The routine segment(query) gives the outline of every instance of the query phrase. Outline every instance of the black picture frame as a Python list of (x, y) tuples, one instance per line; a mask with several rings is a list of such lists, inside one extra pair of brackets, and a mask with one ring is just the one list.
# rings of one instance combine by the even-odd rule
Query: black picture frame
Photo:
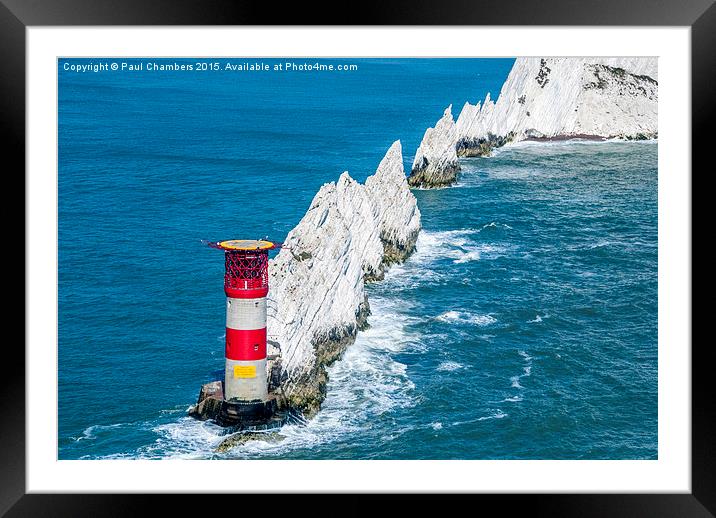
[[(429, 4), (425, 1), (366, 1), (348, 8), (348, 4), (335, 3), (332, 8), (302, 2), (281, 4), (223, 0), (33, 0), (0, 0), (0, 105), (2, 109), (2, 135), (7, 157), (15, 158), (13, 168), (6, 168), (5, 178), (24, 179), (25, 157), (25, 31), (28, 26), (151, 25), (357, 25), (534, 25), (687, 26), (691, 28), (692, 120), (692, 157), (691, 186), (695, 164), (709, 164), (711, 130), (714, 108), (716, 18), (715, 0), (634, 0), (589, 0), (495, 1), (443, 0)], [(716, 442), (714, 389), (710, 379), (716, 355), (707, 341), (694, 341), (690, 344), (668, 344), (675, 347), (692, 347), (692, 490), (691, 494), (527, 495), (478, 496), (484, 500), (509, 499), (511, 510), (555, 516), (714, 516), (716, 512)], [(159, 498), (136, 495), (25, 495), (25, 359), (15, 340), (5, 340), (5, 366), (0, 377), (2, 409), (0, 415), (0, 516), (126, 516), (149, 511), (147, 500)], [(372, 495), (350, 495), (340, 504), (344, 514), (372, 515), (375, 505)], [(176, 496), (162, 501), (163, 514), (169, 514), (172, 507), (186, 511), (189, 498)], [(266, 499), (242, 502), (242, 512), (266, 512)], [(291, 508), (304, 508), (318, 505), (293, 495)], [(18, 209), (5, 209), (6, 222), (15, 220)], [(219, 509), (221, 505), (203, 498), (206, 509)], [(15, 257), (19, 257), (19, 244), (12, 242)], [(423, 498), (413, 499), (420, 506)], [(20, 188), (25, 193), (24, 180)]]

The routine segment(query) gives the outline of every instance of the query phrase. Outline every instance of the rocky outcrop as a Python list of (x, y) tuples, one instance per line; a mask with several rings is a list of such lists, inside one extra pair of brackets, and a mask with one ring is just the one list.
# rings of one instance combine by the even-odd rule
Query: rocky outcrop
[(599, 139), (613, 138), (636, 139), (656, 138), (658, 133), (657, 119), (658, 90), (656, 58), (518, 58), (502, 88), (497, 103), (493, 102), (488, 94), (484, 102), (473, 105), (466, 103), (457, 120), (457, 154), (464, 157), (486, 155), (493, 149), (510, 142), (528, 139), (543, 140), (579, 137)]
[(280, 443), (286, 437), (277, 432), (266, 432), (244, 431), (242, 432), (238, 432), (229, 436), (220, 442), (215, 451), (219, 453), (224, 453), (238, 446), (246, 443), (252, 441), (260, 440), (272, 444)]
[(420, 215), (415, 198), (409, 190), (403, 167), (401, 146), (399, 140), (391, 146), (375, 173), (362, 186), (345, 171), (336, 182), (323, 185), (314, 198), (307, 212), (298, 224), (287, 236), (282, 249), (269, 265), (270, 274), (268, 304), (269, 355), (275, 355), (281, 362), (273, 362), (272, 376), (277, 370), (279, 390), (292, 409), (299, 410), (309, 417), (317, 412), (325, 396), (327, 379), (326, 367), (336, 360), (354, 340), (358, 330), (366, 326), (370, 310), (364, 286), (366, 281), (381, 279), (388, 264), (403, 261), (414, 250), (420, 227)]
[(216, 419), (219, 415), (224, 397), (223, 396), (223, 386), (221, 381), (214, 381), (209, 383), (202, 385), (198, 399), (197, 404), (189, 408), (188, 415), (201, 420)]
[(455, 183), (460, 166), (456, 152), (456, 146), (458, 139), (458, 135), (455, 122), (451, 113), (452, 105), (446, 108), (442, 117), (433, 128), (428, 128), (416, 153), (408, 180), (409, 185), (413, 187), (435, 187), (448, 186)]
[(379, 237), (383, 247), (382, 267), (377, 277), (368, 280), (381, 279), (384, 269), (391, 264), (403, 262), (415, 249), (415, 245), (421, 226), (421, 217), (415, 197), (410, 191), (406, 179), (403, 163), (402, 149), (398, 140), (390, 148), (381, 162), (375, 174), (366, 179), (365, 185), (378, 209), (378, 219)]

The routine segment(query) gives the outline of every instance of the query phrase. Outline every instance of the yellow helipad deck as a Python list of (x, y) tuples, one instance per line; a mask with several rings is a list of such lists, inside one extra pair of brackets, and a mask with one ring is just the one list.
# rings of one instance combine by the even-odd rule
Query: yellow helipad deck
[(252, 250), (264, 250), (274, 248), (274, 243), (262, 240), (226, 240), (218, 243), (218, 246), (224, 249), (229, 250), (249, 251)]

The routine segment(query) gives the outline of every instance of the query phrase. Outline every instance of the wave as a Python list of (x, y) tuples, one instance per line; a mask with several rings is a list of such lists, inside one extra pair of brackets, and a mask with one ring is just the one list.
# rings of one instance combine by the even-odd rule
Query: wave
[(479, 233), (483, 231), (483, 230), (496, 229), (503, 228), (508, 230), (512, 230), (514, 228), (506, 224), (502, 224), (495, 222), (491, 222), (489, 223), (484, 225), (479, 229), (475, 232)]
[(502, 400), (502, 402), (518, 402), (523, 401), (523, 400), (522, 396), (516, 395), (517, 396), (508, 397)]
[(488, 244), (482, 244), (478, 245), (467, 245), (451, 250), (448, 254), (448, 256), (453, 258), (453, 264), (461, 264), (473, 261), (481, 260), (483, 256), (487, 259), (495, 259), (504, 256), (507, 251), (507, 247)]
[(457, 259), (453, 260), (453, 263), (460, 264), (480, 259), (480, 250), (474, 250), (472, 251), (466, 252), (461, 255)]
[(451, 361), (447, 361), (439, 364), (439, 366), (435, 369), (438, 371), (454, 371), (460, 369), (464, 367), (463, 365), (457, 362)]
[(537, 314), (533, 320), (529, 320), (526, 322), (531, 323), (539, 323), (543, 321), (543, 320), (542, 316), (538, 315)]
[(472, 419), (461, 421), (456, 421), (450, 424), (453, 426), (457, 426), (494, 419), (501, 419), (509, 416), (509, 414), (505, 412), (498, 408), (499, 409), (493, 410), (490, 414)]
[(476, 325), (482, 327), (496, 323), (498, 320), (489, 314), (476, 314), (465, 312), (461, 312), (453, 310), (450, 310), (435, 317), (436, 320), (448, 323), (459, 323)]
[(552, 149), (560, 149), (565, 147), (578, 146), (598, 146), (606, 144), (657, 144), (659, 139), (635, 140), (627, 140), (616, 138), (602, 139), (604, 140), (574, 137), (576, 138), (559, 139), (555, 140), (523, 140), (509, 143), (502, 147), (493, 150), (492, 157), (496, 156), (504, 152), (512, 150), (528, 149), (531, 151), (543, 149), (547, 150)]
[(504, 256), (511, 248), (502, 244), (477, 242), (474, 238), (485, 228), (491, 228), (494, 223), (494, 227), (512, 228), (508, 226), (492, 222), (476, 229), (462, 229), (446, 231), (433, 231), (423, 230), (419, 235), (416, 245), (416, 250), (409, 262), (397, 267), (397, 271), (406, 266), (411, 270), (420, 270), (424, 273), (429, 275), (431, 271), (420, 269), (433, 264), (440, 259), (452, 259), (454, 264), (460, 264), (483, 259), (493, 259)]
[(522, 374), (510, 377), (510, 387), (518, 389), (524, 389), (524, 387), (521, 383), (522, 378), (531, 376), (532, 366), (532, 357), (526, 352), (522, 350), (519, 350), (518, 353), (526, 364), (522, 369)]
[(116, 423), (109, 425), (92, 425), (88, 427), (82, 431), (82, 435), (75, 437), (69, 437), (76, 442), (84, 440), (93, 440), (97, 439), (99, 435), (103, 432), (112, 430), (129, 425), (128, 423)]
[(477, 421), (482, 421), (492, 419), (501, 419), (508, 416), (508, 414), (499, 409), (496, 412), (487, 416), (483, 416), (478, 418)]
[(416, 245), (417, 251), (415, 255), (411, 257), (411, 261), (419, 260), (421, 251), (428, 248), (431, 253), (446, 246), (463, 246), (471, 241), (469, 237), (478, 233), (479, 229), (455, 229), (457, 230), (439, 231), (434, 231), (424, 230), (420, 232)]
[(211, 458), (214, 454), (214, 450), (225, 437), (222, 428), (210, 421), (200, 421), (184, 415), (176, 421), (156, 426), (151, 430), (159, 436), (154, 443), (140, 449), (138, 453), (140, 458), (165, 458), (192, 459)]

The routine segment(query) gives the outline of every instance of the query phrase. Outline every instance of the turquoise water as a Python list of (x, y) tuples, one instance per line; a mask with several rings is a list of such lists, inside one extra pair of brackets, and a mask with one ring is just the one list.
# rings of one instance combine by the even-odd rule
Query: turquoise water
[[(216, 72), (70, 72), (59, 61), (59, 458), (83, 458), (490, 459), (657, 458), (657, 143), (590, 142), (524, 143), (497, 151), (494, 157), (466, 159), (457, 186), (448, 189), (414, 191), (424, 218), (416, 255), (390, 271), (384, 282), (370, 285), (371, 326), (330, 370), (329, 394), (319, 415), (307, 425), (286, 425), (282, 443), (252, 442), (222, 456), (211, 452), (221, 438), (218, 427), (184, 417), (201, 384), (217, 377), (223, 369), (224, 303), (221, 256), (200, 244), (200, 239), (267, 236), (280, 241), (301, 218), (318, 188), (346, 170), (361, 181), (373, 171), (393, 140), (402, 139), (407, 169), (424, 132), (451, 102), (456, 116), (464, 101), (497, 95), (513, 60), (355, 60), (357, 72)], [(70, 64), (86, 64), (90, 60), (66, 60)]]

